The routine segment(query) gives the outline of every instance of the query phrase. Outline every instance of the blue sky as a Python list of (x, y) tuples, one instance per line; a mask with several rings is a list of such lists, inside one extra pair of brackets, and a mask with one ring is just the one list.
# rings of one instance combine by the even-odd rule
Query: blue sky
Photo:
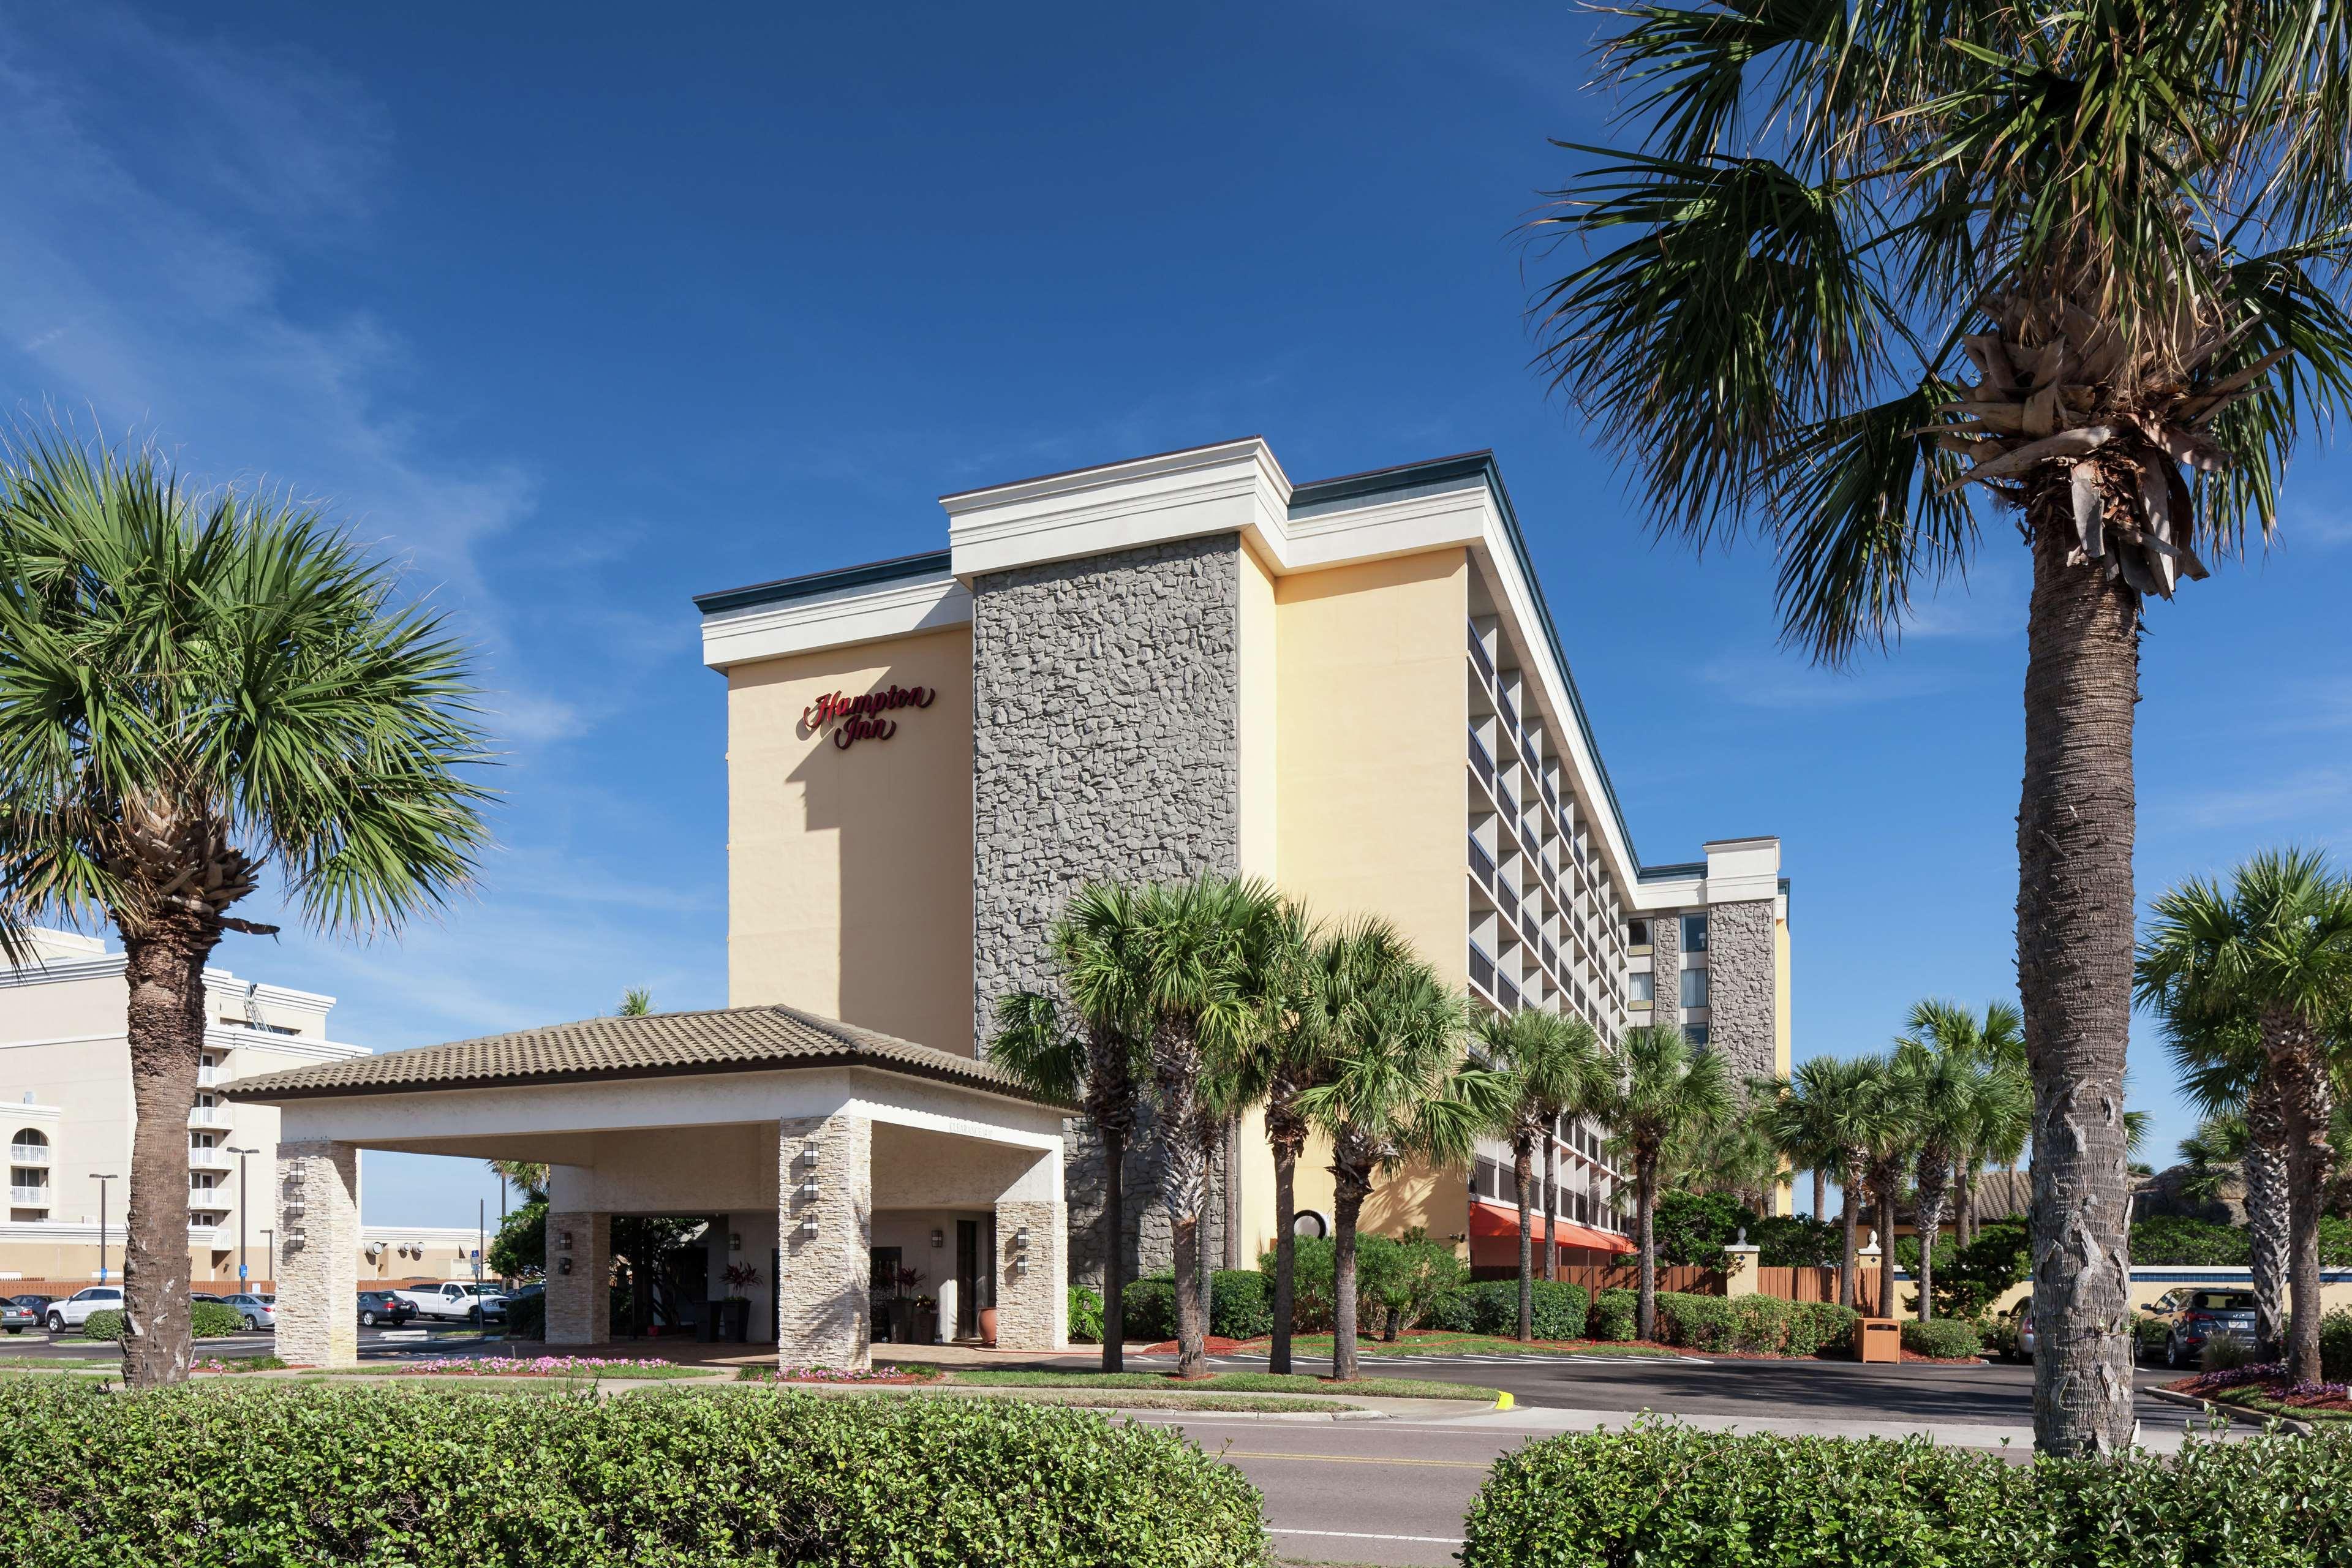
[[(665, 1008), (725, 1000), (721, 684), (698, 664), (693, 592), (930, 547), (944, 539), (938, 494), (1034, 472), (1262, 432), (1297, 479), (1484, 447), (1497, 451), (1643, 854), (1680, 860), (1707, 837), (1780, 832), (1793, 884), (1798, 1055), (1876, 1047), (1916, 997), (2011, 995), (2025, 558), (2005, 520), (1991, 520), (1978, 570), (1926, 607), (1899, 652), (1832, 675), (1777, 647), (1766, 555), (1653, 546), (1640, 509), (1529, 368), (1517, 223), (1568, 169), (1548, 141), (1603, 133), (1572, 7), (1302, 4), (1285, 6), (703, 8), (649, 19), (619, 7), (9, 7), (0, 78), (0, 403), (154, 437), (204, 479), (269, 478), (328, 500), (478, 640), (505, 744), (496, 851), (471, 899), (394, 942), (232, 940), (221, 958), (238, 972), (337, 994), (336, 1035), (383, 1050), (588, 1015), (643, 984)], [(2339, 604), (2352, 539), (2344, 458), (2313, 447), (2292, 477), (2282, 543), (2151, 611), (2139, 728), (2142, 894), (2270, 841), (2339, 844), (2352, 792), (2352, 635)], [(471, 1167), (375, 1156), (368, 1166), (370, 1220), (467, 1220), (485, 1185)], [(2157, 1113), (2160, 1153), (2187, 1128), (2159, 1049), (2136, 1040), (2135, 1097)]]

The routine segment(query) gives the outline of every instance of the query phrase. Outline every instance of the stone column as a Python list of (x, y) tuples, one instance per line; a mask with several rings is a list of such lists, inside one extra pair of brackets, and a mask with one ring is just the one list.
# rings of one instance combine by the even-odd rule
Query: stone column
[(779, 1123), (780, 1256), (778, 1359), (780, 1364), (864, 1369), (869, 1364), (872, 1199), (870, 1175), (872, 1124), (867, 1119), (840, 1115), (788, 1120)]
[(317, 1369), (357, 1365), (358, 1251), (360, 1245), (358, 1149), (348, 1142), (282, 1142), (277, 1146), (276, 1204), (278, 1208), (277, 1317), (276, 1353), (290, 1363)]
[(1774, 900), (1758, 900), (1717, 904), (1709, 910), (1710, 1043), (1736, 1073), (1768, 1077), (1776, 1070), (1775, 994), (1777, 984)]
[(605, 1213), (551, 1212), (546, 1219), (545, 1333), (549, 1345), (594, 1345), (610, 1340), (611, 1215)]
[(999, 1349), (1050, 1351), (1067, 1349), (1068, 1215), (1060, 1181), (1059, 1155), (1043, 1160), (995, 1204), (997, 1342)]
[(1759, 1293), (1759, 1262), (1760, 1248), (1754, 1245), (1730, 1245), (1723, 1248), (1725, 1256), (1726, 1298), (1739, 1298)]

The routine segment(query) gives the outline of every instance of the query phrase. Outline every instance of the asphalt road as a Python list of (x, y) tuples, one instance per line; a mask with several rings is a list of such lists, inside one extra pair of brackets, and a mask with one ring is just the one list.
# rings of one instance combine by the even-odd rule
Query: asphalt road
[[(82, 1339), (73, 1329), (53, 1337), (45, 1331), (29, 1330), (18, 1334), (0, 1336), (0, 1361), (15, 1358), (84, 1359), (116, 1354), (113, 1344)], [(370, 1349), (421, 1348), (442, 1337), (464, 1335), (469, 1342), (479, 1331), (462, 1324), (437, 1325), (431, 1329), (413, 1322), (403, 1330), (359, 1328), (359, 1343), (363, 1352)], [(218, 1356), (243, 1356), (268, 1352), (275, 1345), (274, 1331), (260, 1331), (198, 1341), (199, 1353)]]

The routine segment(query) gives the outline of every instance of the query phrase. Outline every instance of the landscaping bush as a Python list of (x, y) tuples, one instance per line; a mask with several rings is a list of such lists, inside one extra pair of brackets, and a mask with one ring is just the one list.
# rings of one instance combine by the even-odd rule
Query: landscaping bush
[(0, 1467), (0, 1562), (58, 1568), (143, 1568), (368, 1563), (425, 1568), (609, 1568), (642, 1564), (849, 1563), (947, 1568), (972, 1562), (1034, 1568), (1110, 1563), (1160, 1568), (1253, 1568), (1268, 1557), (1258, 1495), (1244, 1478), (1171, 1431), (1062, 1407), (989, 1400), (839, 1399), (761, 1389), (642, 1393), (625, 1398), (422, 1387), (240, 1384), (111, 1397), (87, 1387), (23, 1379), (0, 1388), (0, 1429), (9, 1433), (8, 1464)]
[(1239, 1341), (1257, 1338), (1270, 1332), (1273, 1325), (1271, 1278), (1255, 1270), (1217, 1270), (1213, 1273), (1209, 1333)]
[(1860, 1314), (1856, 1310), (1831, 1302), (1790, 1304), (1783, 1352), (1792, 1356), (1813, 1356), (1827, 1352), (1852, 1352)]
[(1926, 1322), (1906, 1320), (1901, 1327), (1902, 1347), (1914, 1352), (1940, 1359), (1961, 1359), (1978, 1356), (1983, 1348), (1975, 1324), (1962, 1320), (1937, 1320)]
[(107, 1310), (90, 1312), (79, 1330), (81, 1338), (91, 1341), (121, 1342), (125, 1332), (125, 1313), (120, 1310)]
[(1826, 1350), (1849, 1348), (1858, 1313), (1832, 1303), (1792, 1303), (1761, 1294), (1734, 1299), (1688, 1293), (1659, 1292), (1658, 1337), (1664, 1342), (1703, 1352), (1737, 1352), (1811, 1356)]
[(2352, 1383), (2352, 1309), (2337, 1309), (2323, 1318), (2321, 1331), (2321, 1352), (2324, 1377), (2326, 1381)]
[(1601, 1292), (1591, 1308), (1590, 1335), (1595, 1341), (1619, 1342), (1633, 1342), (1638, 1331), (1638, 1292), (1624, 1289), (1609, 1289)]
[[(2025, 1221), (2012, 1218), (1991, 1222), (1965, 1247), (1957, 1247), (1949, 1237), (1939, 1238), (1934, 1249), (1936, 1311), (1939, 1317), (1975, 1319), (2031, 1272), (2029, 1237)], [(1920, 1263), (1917, 1238), (1905, 1236), (1896, 1241), (1896, 1258), (1916, 1281)], [(1906, 1310), (1916, 1311), (1918, 1295), (1915, 1287), (1900, 1299)]]
[(1677, 1190), (1661, 1194), (1655, 1205), (1653, 1222), (1658, 1259), (1663, 1264), (1721, 1268), (1725, 1263), (1722, 1248), (1733, 1242), (1739, 1229), (1755, 1216), (1727, 1194)]
[(241, 1314), (234, 1308), (221, 1302), (196, 1302), (192, 1304), (192, 1334), (198, 1339), (224, 1337), (242, 1331), (243, 1324)]
[(1801, 1215), (1759, 1216), (1746, 1226), (1749, 1241), (1759, 1248), (1758, 1266), (1768, 1268), (1834, 1268), (1841, 1264), (1843, 1254), (1843, 1226)]
[(1081, 1285), (1075, 1285), (1068, 1288), (1067, 1311), (1069, 1338), (1075, 1342), (1099, 1343), (1102, 1339), (1105, 1306), (1102, 1298), (1092, 1289)]
[(1156, 1343), (1173, 1340), (1176, 1331), (1173, 1276), (1157, 1276), (1129, 1282), (1122, 1290), (1123, 1335), (1127, 1341)]
[(2205, 1341), (2200, 1354), (2200, 1370), (2206, 1373), (2231, 1371), (2254, 1363), (2258, 1354), (2252, 1342), (2231, 1335), (2218, 1335)]
[(2161, 1215), (2136, 1222), (2130, 1228), (2130, 1258), (2135, 1265), (2183, 1267), (2204, 1266), (2243, 1267), (2252, 1261), (2251, 1234), (2242, 1227), (2178, 1215)]
[[(1517, 1331), (1518, 1282), (1515, 1279), (1479, 1281), (1449, 1293), (1443, 1302), (1443, 1314), (1432, 1313), (1432, 1325), (1452, 1331), (1512, 1337)], [(1564, 1282), (1536, 1279), (1531, 1287), (1532, 1331), (1537, 1340), (1583, 1340), (1590, 1310), (1590, 1295), (1583, 1287)]]
[(1643, 1568), (1726, 1568), (1744, 1564), (1872, 1564), (1874, 1568), (2138, 1568), (2228, 1564), (2341, 1568), (2352, 1563), (2352, 1436), (2191, 1443), (2176, 1457), (2134, 1448), (2123, 1456), (2010, 1464), (1998, 1453), (1939, 1447), (1923, 1437), (1898, 1442), (1737, 1436), (1644, 1420), (1627, 1429), (1535, 1441), (1496, 1461), (1467, 1515), (1464, 1568), (1520, 1568), (1528, 1564), (1641, 1564)]
[(509, 1340), (542, 1341), (545, 1337), (546, 1307), (544, 1293), (531, 1296), (509, 1298), (506, 1303), (505, 1337)]
[[(1358, 1238), (1358, 1322), (1360, 1333), (1393, 1335), (1424, 1321), (1442, 1327), (1431, 1315), (1438, 1303), (1459, 1287), (1467, 1271), (1450, 1247), (1411, 1233), (1403, 1239), (1365, 1235)], [(1330, 1238), (1298, 1237), (1294, 1246), (1294, 1329), (1302, 1334), (1332, 1331), (1336, 1246)], [(1271, 1249), (1260, 1256), (1259, 1271), (1265, 1279), (1265, 1298), (1271, 1311), (1276, 1256)]]

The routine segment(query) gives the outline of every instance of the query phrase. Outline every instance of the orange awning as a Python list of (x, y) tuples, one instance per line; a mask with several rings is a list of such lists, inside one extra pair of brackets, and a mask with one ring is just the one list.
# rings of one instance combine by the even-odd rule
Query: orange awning
[[(1554, 1238), (1559, 1245), (1586, 1247), (1619, 1253), (1632, 1253), (1637, 1249), (1628, 1238), (1564, 1220), (1556, 1223), (1556, 1237), (1547, 1238), (1547, 1217), (1538, 1212), (1530, 1215), (1531, 1234), (1538, 1246)], [(1473, 1200), (1470, 1209), (1470, 1234), (1474, 1240), (1509, 1238), (1516, 1241), (1518, 1221), (1517, 1207), (1481, 1198)]]

